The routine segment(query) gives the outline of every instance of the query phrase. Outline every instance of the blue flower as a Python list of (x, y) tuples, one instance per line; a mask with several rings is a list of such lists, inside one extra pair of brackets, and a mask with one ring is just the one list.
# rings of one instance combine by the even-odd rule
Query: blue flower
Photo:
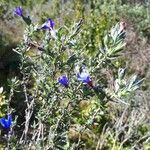
[(7, 119), (3, 117), (3, 118), (0, 119), (0, 124), (6, 129), (10, 128), (12, 124), (12, 115), (11, 114), (7, 116)]
[(85, 72), (82, 72), (77, 74), (77, 78), (79, 81), (83, 81), (82, 82), (87, 84), (92, 81), (89, 74)]
[(62, 76), (58, 78), (58, 82), (64, 86), (64, 87), (68, 88), (69, 82), (68, 77), (65, 75)]
[(85, 84), (87, 84), (92, 87), (93, 87), (92, 80), (87, 70), (83, 69), (80, 73), (77, 73), (77, 79)]
[(15, 12), (16, 15), (21, 16), (22, 16), (23, 12), (23, 9), (20, 7), (16, 7), (14, 12)]
[(54, 28), (55, 24), (55, 22), (51, 19), (49, 18), (41, 27), (41, 29), (45, 29), (52, 30)]

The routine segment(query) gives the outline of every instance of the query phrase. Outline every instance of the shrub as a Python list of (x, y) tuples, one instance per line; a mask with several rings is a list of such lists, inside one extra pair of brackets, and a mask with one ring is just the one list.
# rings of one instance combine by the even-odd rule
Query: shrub
[[(125, 28), (126, 24), (122, 22), (117, 23), (109, 32), (105, 32), (105, 36), (101, 38), (99, 48), (97, 44), (94, 55), (90, 53), (83, 47), (82, 34), (82, 30), (83, 21), (82, 19), (69, 28), (62, 26), (56, 29), (54, 21), (50, 18), (42, 25), (36, 25), (31, 22), (29, 23), (26, 16), (20, 15), (27, 24), (22, 41), (13, 51), (19, 55), (20, 59), (20, 78), (15, 78), (9, 81), (10, 89), (7, 111), (8, 114), (12, 113), (14, 122), (6, 133), (7, 134), (6, 143), (4, 142), (4, 147), (12, 149), (96, 149), (109, 149), (112, 147), (115, 149), (128, 148), (144, 146), (144, 139), (148, 138), (147, 130), (141, 128), (143, 121), (147, 121), (145, 117), (140, 117), (144, 114), (141, 112), (137, 117), (136, 103), (131, 97), (134, 91), (138, 89), (143, 80), (139, 80), (135, 74), (129, 79), (125, 74), (127, 69), (119, 68), (113, 64), (118, 59), (125, 44)], [(20, 101), (16, 100), (18, 104), (17, 106), (9, 105), (14, 101), (13, 97), (16, 92), (20, 92)], [(142, 135), (137, 132), (144, 130)], [(21, 107), (22, 105), (22, 110), (17, 109)], [(13, 116), (18, 116), (18, 119)], [(134, 119), (138, 117), (136, 121)]]

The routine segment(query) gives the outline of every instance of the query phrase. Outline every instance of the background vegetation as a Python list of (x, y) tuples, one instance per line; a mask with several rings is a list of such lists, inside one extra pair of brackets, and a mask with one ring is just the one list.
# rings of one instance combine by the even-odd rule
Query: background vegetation
[[(0, 86), (4, 88), (0, 93), (0, 116), (3, 117), (8, 113), (8, 104), (12, 111), (14, 123), (11, 139), (6, 138), (7, 131), (1, 128), (0, 145), (4, 148), (9, 143), (9, 149), (39, 149), (44, 147), (46, 149), (139, 149), (150, 149), (149, 141), (150, 137), (149, 117), (150, 113), (149, 93), (150, 77), (149, 63), (150, 55), (150, 2), (145, 0), (135, 0), (131, 1), (123, 0), (91, 0), (34, 0), (21, 0), (19, 1), (1, 0), (0, 5)], [(91, 68), (96, 72), (91, 75), (95, 83), (101, 85), (105, 89), (112, 89), (118, 73), (118, 69), (122, 67), (127, 69), (125, 78), (129, 78), (133, 74), (138, 74), (139, 79), (144, 78), (141, 88), (134, 92), (129, 92), (128, 97), (123, 98), (129, 105), (110, 101), (105, 104), (98, 102), (110, 98), (111, 91), (106, 91), (109, 98), (102, 95), (98, 99), (91, 89), (80, 85), (79, 90), (71, 88), (67, 90), (61, 89), (54, 81), (62, 74), (69, 72), (68, 76), (73, 78), (71, 81), (72, 86), (77, 86), (78, 82), (76, 82), (73, 72), (76, 63), (79, 65), (86, 64), (92, 74)], [(25, 15), (30, 17), (33, 24), (39, 26), (45, 22), (48, 18), (52, 18), (55, 22), (61, 43), (53, 41), (46, 47), (47, 51), (43, 59), (39, 62), (29, 54), (31, 60), (24, 56), (22, 51), (24, 48), (23, 41), (23, 37), (27, 34), (34, 32), (33, 27), (28, 27), (21, 18), (14, 15), (14, 8), (18, 6), (22, 6)], [(123, 21), (127, 23), (125, 41), (127, 44), (121, 52), (121, 55), (111, 62), (112, 67), (106, 64), (101, 65), (98, 71), (95, 69), (98, 61), (98, 53), (103, 44), (104, 37), (118, 21)], [(78, 26), (81, 31), (70, 40), (70, 45), (65, 45), (71, 54), (75, 54), (76, 58), (69, 63), (68, 66), (63, 65), (67, 60), (68, 54), (64, 53), (60, 50), (62, 38), (71, 36)], [(41, 43), (42, 38), (46, 43), (46, 34), (41, 31), (31, 35), (31, 39)], [(13, 51), (18, 46), (18, 50), (22, 57)], [(82, 26), (76, 23), (83, 19)], [(57, 71), (51, 70), (54, 66), (58, 69)], [(24, 116), (31, 115), (30, 120)], [(27, 93), (29, 102), (25, 97)], [(31, 110), (26, 106), (31, 105)], [(56, 64), (59, 59), (60, 64)], [(45, 69), (40, 67), (45, 65)], [(34, 73), (34, 68), (38, 73)], [(48, 77), (53, 75), (53, 79)], [(49, 64), (50, 59), (53, 63)], [(57, 56), (52, 59), (51, 56)], [(75, 102), (72, 104), (72, 98)], [(28, 125), (28, 119), (31, 121)], [(71, 100), (71, 105), (68, 104)], [(51, 95), (49, 99), (49, 92)], [(37, 75), (40, 74), (41, 78)]]

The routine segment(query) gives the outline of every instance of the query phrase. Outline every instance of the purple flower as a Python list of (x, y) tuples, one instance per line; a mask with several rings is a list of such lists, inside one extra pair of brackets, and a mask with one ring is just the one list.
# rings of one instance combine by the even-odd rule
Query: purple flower
[(82, 72), (77, 74), (77, 78), (78, 80), (83, 82), (84, 83), (88, 83), (92, 81), (88, 73), (86, 72)]
[(58, 82), (64, 86), (64, 87), (68, 88), (69, 82), (68, 77), (65, 75), (62, 76), (58, 78)]
[(21, 7), (16, 7), (14, 12), (15, 12), (16, 15), (21, 16), (22, 16), (23, 10)]
[(49, 18), (41, 27), (41, 29), (45, 29), (52, 30), (54, 28), (55, 24), (55, 22), (51, 19)]
[(93, 87), (92, 80), (87, 70), (83, 69), (82, 72), (77, 74), (77, 79), (85, 84), (87, 84), (92, 87)]
[(3, 117), (3, 118), (0, 119), (0, 124), (6, 129), (10, 128), (12, 124), (12, 115), (11, 114), (7, 116), (7, 119)]

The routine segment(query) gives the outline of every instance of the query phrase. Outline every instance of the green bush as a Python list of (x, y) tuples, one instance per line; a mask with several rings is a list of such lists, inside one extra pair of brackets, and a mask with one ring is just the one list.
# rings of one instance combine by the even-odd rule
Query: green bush
[[(7, 4), (5, 0), (1, 3), (9, 8), (1, 11), (3, 14), (5, 10), (11, 13), (15, 6), (22, 5), (31, 11), (29, 20), (27, 10), (24, 9), (23, 16), (18, 16), (18, 26), (25, 27), (23, 38), (18, 42), (18, 46), (12, 50), (19, 59), (19, 72), (18, 76), (8, 81), (8, 92), (4, 92), (1, 87), (0, 98), (0, 107), (3, 108), (0, 113), (1, 117), (5, 114), (12, 114), (13, 118), (13, 123), (9, 129), (2, 129), (1, 136), (3, 140), (0, 143), (0, 147), (10, 149), (105, 149), (131, 149), (135, 148), (140, 149), (149, 147), (149, 130), (147, 112), (147, 104), (141, 99), (134, 97), (134, 94), (144, 79), (140, 80), (138, 76), (134, 75), (129, 76), (127, 73), (128, 68), (122, 62), (121, 56), (125, 45), (125, 22), (118, 22), (120, 16), (124, 16), (122, 10), (132, 14), (134, 19), (136, 15), (141, 17), (146, 16), (140, 10), (145, 11), (143, 5), (136, 10), (127, 5), (121, 5), (121, 1), (78, 1), (61, 1), (55, 0), (50, 7), (53, 11), (49, 14), (48, 1), (35, 1), (42, 5), (40, 8), (34, 1), (15, 1)], [(39, 27), (50, 17), (54, 19), (56, 25), (48, 30), (43, 30)], [(73, 24), (74, 19), (79, 21)], [(25, 21), (26, 25), (20, 26)], [(46, 8), (41, 11), (41, 8)]]

